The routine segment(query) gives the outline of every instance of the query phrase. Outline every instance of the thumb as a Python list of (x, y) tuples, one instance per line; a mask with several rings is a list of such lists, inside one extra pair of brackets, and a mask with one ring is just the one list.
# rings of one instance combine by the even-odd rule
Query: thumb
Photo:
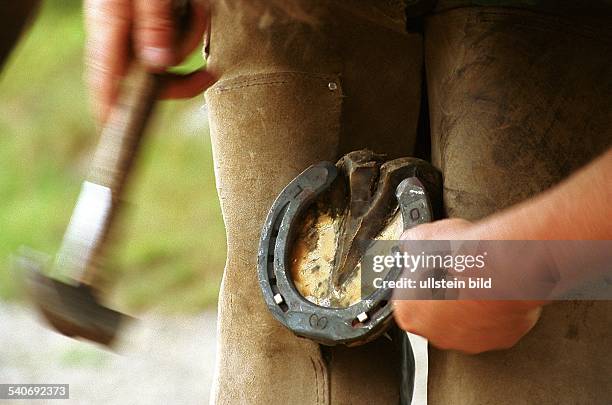
[(416, 226), (405, 231), (403, 233), (400, 238), (402, 240), (459, 240), (468, 239), (466, 236), (468, 230), (472, 228), (473, 224), (466, 220), (459, 218), (451, 218), (437, 221)]

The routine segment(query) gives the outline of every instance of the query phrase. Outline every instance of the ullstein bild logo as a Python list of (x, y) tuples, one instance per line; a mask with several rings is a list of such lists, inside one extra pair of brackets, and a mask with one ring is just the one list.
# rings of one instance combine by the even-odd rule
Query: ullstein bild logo
[(413, 289), (463, 289), (467, 288), (474, 289), (490, 289), (492, 286), (492, 278), (476, 277), (470, 277), (466, 279), (460, 279), (456, 277), (452, 279), (438, 279), (434, 277), (429, 277), (425, 279), (415, 279), (402, 277), (397, 280), (385, 280), (381, 277), (378, 277), (373, 280), (373, 287), (376, 288)]

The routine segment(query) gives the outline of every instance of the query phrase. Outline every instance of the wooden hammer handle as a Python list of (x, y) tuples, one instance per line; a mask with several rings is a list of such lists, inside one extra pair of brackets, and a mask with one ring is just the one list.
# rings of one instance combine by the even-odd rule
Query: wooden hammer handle
[(134, 63), (128, 76), (124, 82), (117, 102), (111, 111), (107, 122), (101, 132), (99, 142), (94, 155), (87, 181), (106, 187), (111, 190), (114, 204), (119, 199), (123, 190), (127, 176), (131, 169), (147, 123), (151, 114), (161, 86), (162, 77), (148, 72), (140, 64)]
[[(131, 167), (142, 136), (163, 82), (163, 76), (149, 73), (138, 61), (134, 61), (127, 78), (123, 81), (118, 101), (112, 109), (109, 118), (102, 131), (98, 146), (96, 150), (89, 175), (87, 180), (93, 183), (110, 188), (112, 192), (114, 201), (120, 195)], [(190, 22), (190, 9), (189, 0), (173, 0), (173, 12), (178, 30), (177, 40), (185, 34)]]

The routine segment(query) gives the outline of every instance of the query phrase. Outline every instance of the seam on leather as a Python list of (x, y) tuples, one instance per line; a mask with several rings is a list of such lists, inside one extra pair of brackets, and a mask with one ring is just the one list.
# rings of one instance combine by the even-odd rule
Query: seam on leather
[(329, 74), (320, 74), (296, 71), (278, 71), (280, 72), (259, 73), (243, 75), (220, 81), (209, 89), (218, 93), (225, 91), (254, 86), (264, 85), (281, 84), (288, 83), (289, 79), (297, 77), (309, 80), (332, 81), (337, 82), (339, 88), (340, 88), (339, 75)]
[(311, 363), (312, 364), (315, 376), (316, 397), (316, 400), (317, 404), (322, 404), (320, 395), (319, 382), (319, 374), (315, 361), (314, 357), (310, 357)]

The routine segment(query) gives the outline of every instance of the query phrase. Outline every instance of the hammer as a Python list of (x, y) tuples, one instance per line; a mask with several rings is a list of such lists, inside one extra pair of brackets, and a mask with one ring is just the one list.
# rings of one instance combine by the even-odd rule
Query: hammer
[[(105, 345), (110, 346), (116, 336), (121, 323), (129, 317), (102, 304), (97, 287), (99, 270), (103, 266), (104, 251), (121, 202), (128, 175), (131, 171), (146, 127), (164, 80), (164, 75), (147, 72), (136, 60), (122, 84), (118, 100), (102, 130), (89, 172), (83, 184), (51, 273), (63, 279), (48, 277), (43, 271), (45, 266), (31, 256), (21, 255), (17, 264), (27, 274), (26, 284), (29, 294), (44, 317), (58, 332), (70, 337), (87, 339)], [(188, 1), (175, 1), (177, 20), (183, 30), (188, 24)]]

